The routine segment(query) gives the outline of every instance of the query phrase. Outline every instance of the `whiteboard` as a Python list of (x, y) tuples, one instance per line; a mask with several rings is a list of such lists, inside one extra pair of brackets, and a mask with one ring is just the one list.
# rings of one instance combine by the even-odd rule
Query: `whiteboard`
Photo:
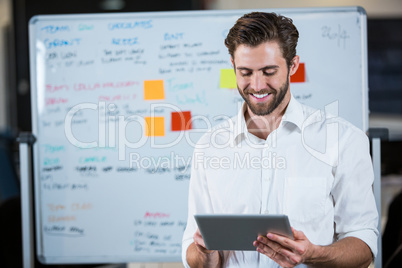
[[(209, 128), (236, 114), (242, 100), (234, 86), (232, 69), (224, 38), (239, 16), (252, 10), (234, 10), (230, 11), (203, 11), (35, 16), (29, 22), (33, 133), (37, 139), (34, 149), (34, 165), (37, 256), (42, 263), (160, 262), (180, 261), (182, 234), (186, 225), (188, 183), (190, 177), (191, 155), (198, 138)], [(321, 109), (331, 106), (342, 116), (364, 131), (368, 128), (367, 86), (366, 13), (361, 7), (285, 9), (270, 10), (292, 18), (300, 33), (297, 52), (305, 69), (302, 80), (291, 83), (291, 92), (299, 101)]]

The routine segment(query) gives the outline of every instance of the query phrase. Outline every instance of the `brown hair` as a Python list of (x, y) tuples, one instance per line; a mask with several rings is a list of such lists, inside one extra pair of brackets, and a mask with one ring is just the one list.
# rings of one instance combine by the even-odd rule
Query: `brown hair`
[(228, 49), (231, 56), (234, 60), (234, 53), (238, 46), (244, 44), (253, 47), (257, 46), (265, 42), (272, 41), (278, 41), (280, 47), (282, 51), (282, 54), (286, 61), (288, 66), (290, 68), (292, 60), (296, 55), (296, 48), (299, 36), (298, 30), (293, 23), (292, 19), (272, 13), (256, 12), (246, 14), (238, 19), (234, 26), (230, 30), (225, 40), (225, 44)]

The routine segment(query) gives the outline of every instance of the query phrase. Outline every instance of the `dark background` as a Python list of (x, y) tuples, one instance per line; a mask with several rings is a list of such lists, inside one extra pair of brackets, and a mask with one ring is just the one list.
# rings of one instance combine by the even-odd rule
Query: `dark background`
[[(194, 10), (205, 9), (208, 0), (147, 0), (143, 1), (129, 0), (71, 0), (67, 1), (47, 0), (13, 0), (12, 5), (13, 20), (6, 39), (9, 40), (8, 47), (8, 94), (7, 120), (9, 124), (9, 129), (0, 135), (0, 267), (22, 267), (21, 240), (21, 226), (18, 171), (18, 148), (15, 138), (20, 131), (31, 131), (30, 79), (29, 70), (28, 39), (28, 21), (32, 16), (42, 14), (102, 13), (109, 12), (175, 11), (180, 10)], [(377, 114), (402, 117), (402, 19), (368, 19), (368, 59), (369, 81), (369, 106), (371, 114)], [(402, 174), (402, 139), (382, 141), (382, 174)], [(70, 267), (66, 265), (61, 266), (49, 265), (48, 267)], [(35, 267), (42, 267), (37, 261)], [(86, 265), (83, 267), (93, 267), (96, 265)]]

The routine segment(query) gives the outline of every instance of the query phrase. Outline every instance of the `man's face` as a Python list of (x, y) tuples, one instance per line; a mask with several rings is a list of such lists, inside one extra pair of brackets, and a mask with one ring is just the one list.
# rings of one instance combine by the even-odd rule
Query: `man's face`
[(238, 46), (234, 53), (234, 64), (236, 75), (237, 84), (239, 92), (247, 104), (252, 113), (259, 116), (271, 114), (282, 102), (289, 93), (289, 70), (287, 66), (285, 58), (283, 58), (281, 50), (277, 42), (272, 41), (263, 43), (261, 45), (254, 47), (243, 45)]

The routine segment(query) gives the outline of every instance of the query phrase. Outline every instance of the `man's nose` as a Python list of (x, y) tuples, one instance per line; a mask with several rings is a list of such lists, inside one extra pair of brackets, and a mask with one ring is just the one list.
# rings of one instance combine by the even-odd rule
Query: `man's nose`
[(265, 82), (263, 76), (259, 74), (255, 74), (252, 78), (251, 85), (252, 89), (254, 89), (254, 91), (258, 92), (265, 88)]

